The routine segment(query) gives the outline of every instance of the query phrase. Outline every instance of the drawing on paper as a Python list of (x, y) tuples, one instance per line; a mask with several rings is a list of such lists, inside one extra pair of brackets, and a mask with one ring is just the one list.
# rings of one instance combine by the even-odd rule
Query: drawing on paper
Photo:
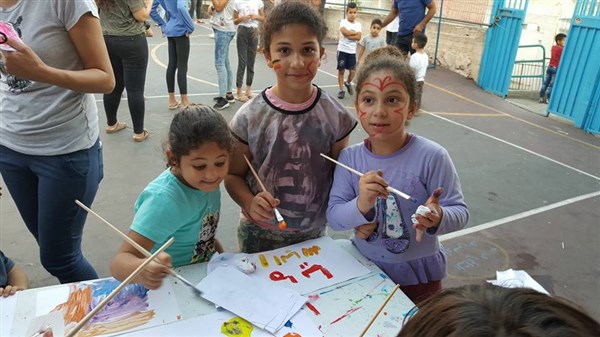
[(226, 321), (224, 321), (221, 327), (221, 331), (225, 336), (230, 337), (251, 337), (251, 335), (253, 328), (252, 324), (240, 317), (234, 317)]
[[(130, 284), (125, 287), (101, 310), (79, 332), (76, 336), (83, 337), (109, 334), (124, 331), (147, 324), (155, 315), (155, 311), (148, 309), (148, 290), (140, 284)], [(118, 286), (120, 282), (111, 278), (99, 280), (91, 283), (81, 283), (69, 285), (69, 293), (67, 301), (56, 306), (52, 311), (63, 313), (66, 334), (70, 331), (92, 310)]]

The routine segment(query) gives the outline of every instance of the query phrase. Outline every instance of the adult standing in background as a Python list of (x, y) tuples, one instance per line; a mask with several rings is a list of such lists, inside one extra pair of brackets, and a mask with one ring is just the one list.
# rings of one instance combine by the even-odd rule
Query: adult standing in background
[[(237, 95), (237, 99), (243, 102), (247, 101), (253, 96), (251, 86), (253, 82), (255, 61), (258, 44), (258, 31), (259, 23), (265, 19), (262, 0), (235, 0), (234, 5), (235, 7), (233, 19), (234, 24), (238, 25), (237, 34), (237, 44), (238, 64), (236, 81)], [(244, 72), (246, 72), (246, 87), (244, 92), (242, 88), (244, 76)]]
[(390, 13), (383, 19), (383, 27), (387, 26), (394, 18), (398, 17), (398, 32), (396, 41), (396, 45), (405, 56), (409, 53), (415, 53), (411, 46), (413, 35), (417, 35), (425, 31), (426, 24), (432, 19), (436, 12), (436, 3), (432, 0), (393, 0), (393, 4)]
[(395, 46), (396, 44), (397, 37), (398, 33), (398, 25), (399, 19), (397, 15), (386, 27), (386, 44), (389, 45)]
[(190, 2), (189, 13), (191, 18), (193, 19), (194, 17), (194, 11), (196, 15), (196, 23), (201, 24), (203, 23), (202, 18), (202, 10), (203, 0), (191, 0)]
[[(187, 79), (188, 63), (190, 51), (190, 36), (195, 29), (193, 21), (187, 9), (187, 0), (154, 0), (150, 14), (152, 18), (160, 27), (163, 34), (168, 40), (168, 51), (169, 59), (166, 74), (166, 78), (169, 100), (169, 109), (174, 110), (180, 107), (185, 108), (190, 104), (187, 91)], [(177, 82), (179, 89), (181, 101), (177, 101), (175, 95), (175, 73), (177, 73)], [(167, 22), (158, 14), (157, 9), (160, 5), (166, 12)]]
[(215, 38), (215, 49), (214, 54), (216, 71), (218, 76), (219, 94), (215, 99), (216, 101), (213, 108), (220, 110), (229, 107), (230, 103), (234, 103), (235, 99), (232, 93), (233, 79), (233, 74), (231, 68), (229, 57), (229, 47), (231, 42), (235, 35), (236, 28), (233, 22), (234, 0), (212, 0), (212, 16), (210, 22), (214, 32)]
[[(97, 273), (82, 254), (81, 247), (83, 229), (87, 213), (75, 204), (75, 199), (91, 206), (103, 175), (102, 149), (99, 139), (98, 112), (93, 93), (110, 93), (114, 87), (113, 73), (103, 38), (96, 5), (93, 0), (62, 1), (0, 0), (0, 20), (10, 24), (23, 43), (10, 36), (2, 47), (0, 67), (0, 172), (25, 224), (39, 245), (41, 264), (62, 283), (66, 283), (97, 278)], [(14, 50), (6, 52), (6, 45)]]
[(148, 48), (145, 30), (145, 20), (148, 19), (153, 0), (97, 0), (102, 30), (113, 70), (116, 83), (114, 89), (111, 93), (103, 95), (103, 103), (107, 119), (106, 132), (110, 134), (117, 132), (125, 128), (126, 124), (117, 120), (117, 113), (123, 90), (127, 89), (127, 100), (134, 131), (133, 139), (137, 142), (141, 142), (148, 138), (148, 133), (144, 128), (145, 104), (144, 95), (145, 83), (148, 61)]

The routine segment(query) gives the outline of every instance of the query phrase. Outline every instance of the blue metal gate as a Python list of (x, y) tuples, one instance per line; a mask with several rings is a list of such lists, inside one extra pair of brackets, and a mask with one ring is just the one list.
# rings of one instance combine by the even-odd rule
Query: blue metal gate
[(522, 27), (528, 4), (528, 0), (494, 0), (490, 21), (490, 25), (487, 31), (483, 54), (482, 56), (478, 79), (478, 85), (487, 91), (503, 97), (507, 96), (511, 76), (521, 35)]
[(571, 23), (571, 26), (555, 79), (548, 108), (548, 112), (562, 116), (573, 121), (576, 127), (582, 128), (591, 133), (600, 134), (600, 2), (596, 0), (578, 0)]

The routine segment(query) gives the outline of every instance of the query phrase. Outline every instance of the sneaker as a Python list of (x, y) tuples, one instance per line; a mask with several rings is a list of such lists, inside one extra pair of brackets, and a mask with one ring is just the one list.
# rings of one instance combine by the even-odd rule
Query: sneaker
[(338, 96), (339, 99), (344, 99), (345, 95), (345, 91), (341, 90), (343, 91), (339, 91)]
[(233, 103), (235, 102), (235, 98), (233, 94), (230, 92), (226, 94), (225, 98), (229, 103)]
[(549, 95), (546, 99), (545, 97), (543, 103), (548, 104), (550, 98)]
[(543, 97), (539, 97), (538, 102), (539, 103), (544, 103), (544, 98)]
[(226, 108), (230, 106), (230, 105), (226, 98), (220, 97), (219, 98), (213, 107), (214, 109), (221, 110)]
[(352, 83), (348, 82), (344, 82), (344, 84), (347, 89), (349, 94), (352, 95), (354, 94), (354, 89), (352, 85)]

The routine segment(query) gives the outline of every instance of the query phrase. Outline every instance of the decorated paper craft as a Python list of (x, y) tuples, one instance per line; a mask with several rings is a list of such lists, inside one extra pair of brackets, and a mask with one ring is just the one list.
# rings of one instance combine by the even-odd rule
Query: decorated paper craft
[[(130, 284), (126, 286), (101, 310), (76, 335), (77, 337), (98, 336), (110, 336), (134, 329), (138, 329), (173, 322), (181, 319), (181, 314), (170, 282), (166, 278), (162, 286), (156, 290), (151, 291), (138, 284)], [(121, 283), (113, 278), (96, 280), (62, 285), (43, 290), (36, 293), (36, 303), (26, 303), (35, 307), (35, 315), (39, 316), (58, 311), (63, 317), (66, 335), (97, 305)], [(15, 317), (12, 335), (25, 335), (25, 329), (34, 317)]]
[(5, 43), (7, 39), (13, 40), (17, 41), (22, 42), (19, 36), (14, 27), (10, 22), (0, 21), (0, 49), (7, 51), (16, 51), (11, 47)]
[[(256, 267), (256, 271), (248, 275), (252, 278), (266, 280), (297, 291), (301, 294), (305, 294), (357, 277), (367, 274), (371, 271), (364, 266), (348, 253), (339, 247), (331, 238), (326, 236), (321, 238), (307, 241), (282, 248), (250, 255)], [(221, 265), (231, 265), (230, 259), (237, 255), (229, 255), (225, 257), (215, 256), (209, 263), (208, 272)]]
[(298, 312), (307, 299), (299, 295), (296, 291), (285, 288), (264, 280), (250, 278), (249, 274), (245, 274), (233, 266), (219, 266), (196, 285), (203, 290), (202, 297), (211, 302), (245, 319), (255, 326), (273, 333), (279, 331), (288, 320)]
[(318, 329), (308, 316), (304, 310), (300, 310), (297, 314), (288, 321), (277, 333), (273, 335), (253, 326), (245, 320), (227, 311), (222, 311), (169, 324), (147, 329), (134, 331), (121, 336), (126, 337), (169, 336), (223, 337), (319, 337), (324, 336)]

